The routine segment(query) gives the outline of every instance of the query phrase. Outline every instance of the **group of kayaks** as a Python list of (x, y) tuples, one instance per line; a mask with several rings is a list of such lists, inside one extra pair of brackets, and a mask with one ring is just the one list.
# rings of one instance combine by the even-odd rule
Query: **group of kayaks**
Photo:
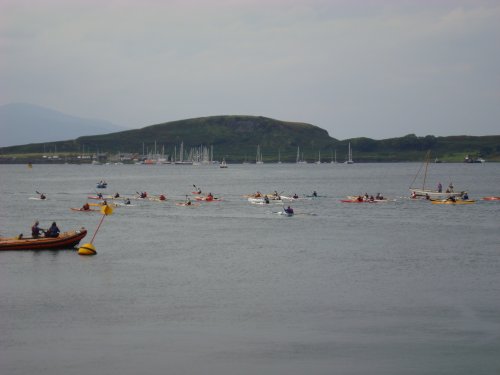
[[(0, 251), (5, 250), (34, 250), (53, 249), (74, 248), (87, 233), (85, 227), (79, 230), (69, 231), (60, 233), (57, 238), (43, 237), (35, 238), (19, 236), (13, 237), (0, 237)], [(101, 194), (87, 196), (88, 199), (99, 200), (99, 203), (86, 203), (83, 207), (77, 208), (71, 208), (71, 210), (81, 212), (100, 212), (103, 205), (118, 206), (135, 206), (129, 202), (135, 200), (166, 202), (168, 198), (164, 195), (150, 196), (144, 192), (142, 193), (137, 192), (137, 196), (123, 197), (118, 194), (105, 196)], [(294, 215), (294, 211), (290, 206), (286, 207), (285, 202), (290, 202), (305, 199), (312, 199), (318, 197), (315, 191), (310, 195), (300, 197), (296, 194), (288, 196), (276, 192), (269, 194), (262, 194), (259, 192), (253, 194), (245, 195), (249, 202), (253, 204), (265, 205), (270, 204), (279, 204), (283, 205), (283, 210), (274, 213), (289, 217)], [(192, 191), (194, 198), (194, 202), (186, 196), (186, 200), (176, 202), (175, 206), (192, 207), (200, 206), (200, 202), (209, 202), (222, 201), (222, 198), (213, 196), (211, 193), (203, 195), (200, 189), (196, 189), (196, 191)], [(384, 203), (392, 201), (379, 195), (375, 197), (365, 195), (363, 196), (348, 196), (344, 199), (339, 200), (343, 203)], [(476, 200), (466, 199), (462, 196), (455, 196), (444, 199), (422, 198), (429, 201), (433, 204), (456, 205), (466, 205), (476, 203)], [(480, 199), (484, 201), (500, 201), (500, 196), (488, 196)], [(40, 197), (31, 197), (30, 199), (46, 200), (47, 196), (43, 193), (37, 192)]]

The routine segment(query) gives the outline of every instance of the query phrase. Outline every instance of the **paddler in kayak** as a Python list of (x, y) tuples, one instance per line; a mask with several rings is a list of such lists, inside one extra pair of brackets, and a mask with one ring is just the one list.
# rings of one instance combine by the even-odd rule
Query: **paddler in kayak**
[(43, 193), (40, 194), (40, 199), (43, 200), (47, 199), (46, 198), (45, 194)]
[(165, 201), (166, 200), (166, 196), (162, 194), (159, 196), (159, 200), (161, 201)]
[(289, 205), (288, 207), (284, 209), (284, 211), (285, 213), (290, 215), (294, 214), (294, 212), (293, 207), (292, 209)]
[(120, 195), (117, 191), (114, 196), (114, 198), (119, 198), (120, 196)]
[(86, 203), (82, 206), (81, 210), (85, 211), (89, 211), (90, 209), (90, 205), (87, 203)]

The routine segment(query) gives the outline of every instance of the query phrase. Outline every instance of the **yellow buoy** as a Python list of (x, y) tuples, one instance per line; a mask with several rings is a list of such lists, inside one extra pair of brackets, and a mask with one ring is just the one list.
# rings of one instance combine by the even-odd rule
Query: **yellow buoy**
[(97, 253), (95, 248), (93, 244), (92, 243), (88, 243), (83, 245), (78, 249), (78, 254), (81, 255), (96, 255)]
[(107, 205), (103, 205), (100, 210), (101, 214), (106, 215), (111, 215), (113, 212), (113, 210), (111, 206)]

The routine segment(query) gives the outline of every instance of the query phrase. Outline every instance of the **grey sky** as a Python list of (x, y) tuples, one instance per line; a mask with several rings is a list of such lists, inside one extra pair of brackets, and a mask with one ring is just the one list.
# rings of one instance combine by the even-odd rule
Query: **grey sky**
[(126, 1), (66, 0), (0, 0), (0, 104), (25, 101), (77, 116), (103, 119), (128, 127), (137, 128), (156, 123), (202, 116), (229, 114), (261, 115), (283, 120), (308, 122), (326, 129), (332, 137), (341, 139), (364, 136), (379, 139), (414, 133), (418, 135), (477, 135), (500, 134), (500, 1), (482, 0), (431, 1), (419, 0), (354, 1), (290, 0), (204, 0)]

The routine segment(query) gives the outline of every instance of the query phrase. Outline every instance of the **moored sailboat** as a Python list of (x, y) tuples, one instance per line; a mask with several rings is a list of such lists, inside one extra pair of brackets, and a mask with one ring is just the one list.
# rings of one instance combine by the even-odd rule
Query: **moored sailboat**
[[(428, 167), (430, 160), (430, 151), (428, 151), (425, 158), (424, 163), (419, 170), (415, 176), (409, 188), (412, 198), (424, 197), (438, 199), (445, 199), (454, 196), (459, 196), (463, 194), (463, 192), (455, 192), (454, 189), (453, 184), (450, 182), (448, 189), (446, 191), (442, 191), (442, 187), (439, 182), (437, 190), (433, 190), (426, 187)], [(418, 187), (414, 186), (414, 185), (422, 170), (423, 166), (425, 166), (422, 182), (422, 187)]]
[(354, 162), (352, 158), (352, 154), (351, 145), (349, 141), (348, 148), (348, 159), (343, 163), (348, 164), (354, 164)]

